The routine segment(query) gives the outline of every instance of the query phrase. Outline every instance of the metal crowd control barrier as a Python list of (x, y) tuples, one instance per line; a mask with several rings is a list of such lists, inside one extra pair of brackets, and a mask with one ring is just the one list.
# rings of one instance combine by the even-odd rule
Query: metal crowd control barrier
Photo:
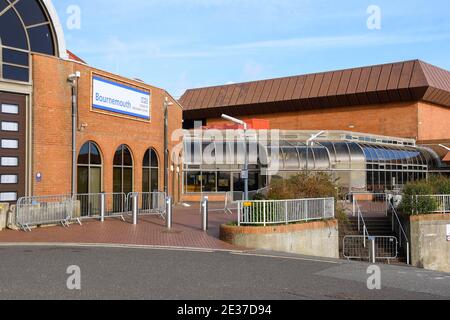
[[(346, 236), (344, 239), (343, 256), (347, 259), (358, 259), (367, 260), (374, 263), (378, 260), (394, 260), (398, 258), (398, 240), (396, 237), (382, 236), (373, 237), (361, 236)], [(364, 244), (369, 243), (369, 246)]]
[(238, 225), (259, 225), (286, 224), (298, 222), (331, 219), (335, 217), (335, 198), (322, 198), (320, 199), (279, 200), (263, 201), (242, 201), (238, 202)]
[(72, 196), (68, 195), (62, 195), (60, 196), (48, 196), (26, 197), (20, 198), (17, 203), (16, 214), (16, 222), (19, 227), (25, 231), (31, 231), (31, 227), (40, 225), (60, 223), (65, 227), (67, 227), (72, 217), (74, 202)]
[(166, 194), (163, 192), (151, 192), (147, 193), (132, 193), (128, 194), (127, 198), (127, 202), (130, 206), (132, 203), (131, 199), (133, 196), (137, 196), (138, 215), (157, 215), (164, 219), (166, 215)]
[(17, 203), (16, 218), (16, 222), (17, 226), (26, 231), (31, 231), (32, 226), (47, 225), (61, 223), (64, 227), (68, 227), (71, 221), (76, 221), (81, 225), (83, 220), (90, 219), (98, 219), (103, 222), (106, 218), (120, 218), (125, 221), (124, 216), (130, 214), (131, 210), (131, 196), (135, 194), (137, 198), (137, 210), (139, 215), (158, 215), (165, 219), (166, 211), (166, 200), (165, 193), (159, 192), (154, 193), (130, 193), (128, 196), (123, 193), (78, 194), (73, 196), (69, 195), (46, 196), (24, 197), (19, 199)]
[(125, 222), (124, 215), (128, 210), (127, 197), (124, 193), (101, 193), (99, 194), (78, 194), (74, 196), (74, 209), (72, 217), (72, 220), (76, 220), (80, 225), (83, 220), (90, 219), (98, 219), (103, 222), (107, 218), (120, 218)]

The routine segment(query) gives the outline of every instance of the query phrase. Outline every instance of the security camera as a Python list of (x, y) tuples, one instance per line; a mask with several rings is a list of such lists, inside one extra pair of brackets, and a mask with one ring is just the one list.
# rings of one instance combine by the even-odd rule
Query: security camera
[(68, 80), (71, 81), (75, 81), (75, 80), (80, 78), (81, 77), (81, 73), (79, 71), (75, 72), (75, 73), (68, 76)]

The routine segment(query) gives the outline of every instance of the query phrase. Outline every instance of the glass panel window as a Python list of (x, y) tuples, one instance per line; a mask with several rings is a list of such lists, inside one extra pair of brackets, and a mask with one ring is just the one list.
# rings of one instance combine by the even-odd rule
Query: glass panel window
[(10, 49), (4, 48), (3, 49), (2, 55), (3, 62), (25, 66), (29, 66), (29, 56), (27, 52), (18, 51)]
[(157, 192), (159, 189), (159, 163), (156, 151), (153, 149), (148, 149), (144, 156), (143, 163), (143, 192)]
[(241, 173), (234, 173), (233, 176), (233, 191), (236, 192), (244, 192), (244, 182), (242, 178), (241, 177)]
[(28, 0), (24, 1), (19, 1), (15, 6), (20, 15), (23, 20), (24, 24), (27, 26), (43, 23), (47, 20), (45, 15), (41, 7), (38, 2), (39, 1), (33, 0)]
[(99, 149), (95, 143), (90, 141), (83, 145), (80, 151), (78, 158), (78, 194), (96, 194), (102, 192), (102, 164), (101, 155)]
[(54, 55), (54, 45), (52, 39), (52, 34), (49, 25), (43, 25), (28, 29), (28, 34), (30, 39), (31, 51), (32, 51), (49, 55)]
[(15, 114), (15, 115), (19, 114), (19, 106), (17, 105), (6, 104), (2, 104), (1, 108), (1, 112), (7, 114)]
[(15, 192), (1, 192), (0, 195), (0, 202), (10, 202), (17, 201), (17, 193)]
[(2, 139), (1, 142), (1, 148), (6, 149), (18, 149), (19, 145), (19, 144), (18, 140), (12, 139)]
[(9, 65), (4, 64), (3, 67), (3, 78), (5, 79), (19, 81), (24, 82), (28, 82), (29, 80), (29, 69), (27, 68), (20, 67)]
[(18, 182), (18, 176), (16, 175), (1, 175), (1, 184), (17, 184)]
[(116, 150), (114, 159), (113, 178), (113, 186), (114, 192), (119, 193), (123, 193), (127, 194), (133, 191), (133, 162), (131, 152), (127, 146), (123, 145)]
[(18, 166), (19, 162), (17, 157), (2, 157), (1, 160), (1, 166), (8, 167), (14, 167)]
[(1, 125), (1, 129), (2, 131), (15, 132), (19, 131), (19, 126), (17, 122), (2, 122)]
[(150, 182), (151, 192), (154, 192), (159, 190), (159, 169), (157, 169), (153, 168), (152, 170), (151, 168), (151, 180)]
[(186, 172), (186, 190), (184, 190), (188, 193), (200, 193), (201, 191), (201, 180), (202, 180), (200, 172)]
[(218, 192), (227, 192), (231, 191), (231, 174), (227, 172), (219, 172), (218, 175)]
[(255, 191), (260, 189), (260, 176), (258, 172), (250, 172), (249, 175), (249, 191)]
[(78, 171), (77, 175), (78, 179), (78, 187), (77, 189), (79, 194), (85, 194), (89, 193), (89, 168), (87, 167), (78, 167)]
[(27, 37), (26, 33), (20, 20), (13, 9), (10, 9), (0, 16), (0, 38), (2, 42), (2, 45), (21, 49), (28, 50)]
[(202, 186), (203, 192), (206, 192), (213, 193), (217, 192), (217, 188), (216, 183), (217, 179), (216, 172), (203, 172), (202, 175)]

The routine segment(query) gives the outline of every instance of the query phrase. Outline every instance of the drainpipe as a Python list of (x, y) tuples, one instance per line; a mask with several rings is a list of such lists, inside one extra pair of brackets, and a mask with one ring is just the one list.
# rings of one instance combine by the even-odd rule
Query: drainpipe
[(72, 100), (71, 98), (72, 104), (72, 165), (71, 172), (72, 170), (71, 192), (71, 196), (75, 195), (76, 191), (77, 171), (77, 145), (76, 147), (77, 142), (76, 138), (77, 128), (78, 101), (77, 99), (78, 91), (78, 80), (81, 75), (78, 70), (76, 73), (69, 75), (68, 80), (71, 84), (72, 90)]
[(169, 97), (165, 97), (164, 100), (164, 191), (166, 194), (166, 196), (169, 196), (169, 182), (170, 178), (169, 171), (169, 158), (170, 154), (169, 147), (169, 107), (173, 105), (173, 103), (169, 101)]

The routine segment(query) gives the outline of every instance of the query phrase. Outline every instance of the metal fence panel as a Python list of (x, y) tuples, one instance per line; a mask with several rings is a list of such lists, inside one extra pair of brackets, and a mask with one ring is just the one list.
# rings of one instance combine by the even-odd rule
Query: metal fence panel
[(335, 198), (325, 198), (323, 199), (311, 199), (268, 201), (238, 201), (238, 224), (251, 225), (261, 225), (286, 224), (306, 221), (330, 219), (335, 217)]
[(166, 194), (163, 192), (149, 192), (147, 193), (130, 193), (127, 197), (128, 201), (128, 205), (131, 206), (132, 202), (133, 196), (137, 196), (138, 206), (138, 215), (158, 215), (164, 218), (166, 214)]
[(74, 208), (73, 219), (81, 220), (88, 219), (99, 219), (101, 216), (101, 210), (102, 196), (105, 200), (105, 217), (123, 217), (124, 214), (129, 211), (128, 209), (127, 196), (123, 193), (106, 193), (102, 194), (78, 194), (74, 196)]
[(72, 217), (74, 205), (73, 198), (69, 195), (61, 195), (59, 196), (48, 196), (26, 197), (20, 198), (17, 203), (16, 216), (16, 222), (18, 226), (25, 230), (31, 230), (30, 227), (34, 226), (57, 223), (60, 223), (67, 226)]
[(364, 260), (366, 259), (370, 260), (370, 238), (375, 239), (375, 258), (379, 260), (393, 260), (398, 258), (398, 240), (396, 237), (382, 236), (376, 237), (354, 236), (345, 236), (343, 242), (343, 256), (347, 259), (360, 259)]

